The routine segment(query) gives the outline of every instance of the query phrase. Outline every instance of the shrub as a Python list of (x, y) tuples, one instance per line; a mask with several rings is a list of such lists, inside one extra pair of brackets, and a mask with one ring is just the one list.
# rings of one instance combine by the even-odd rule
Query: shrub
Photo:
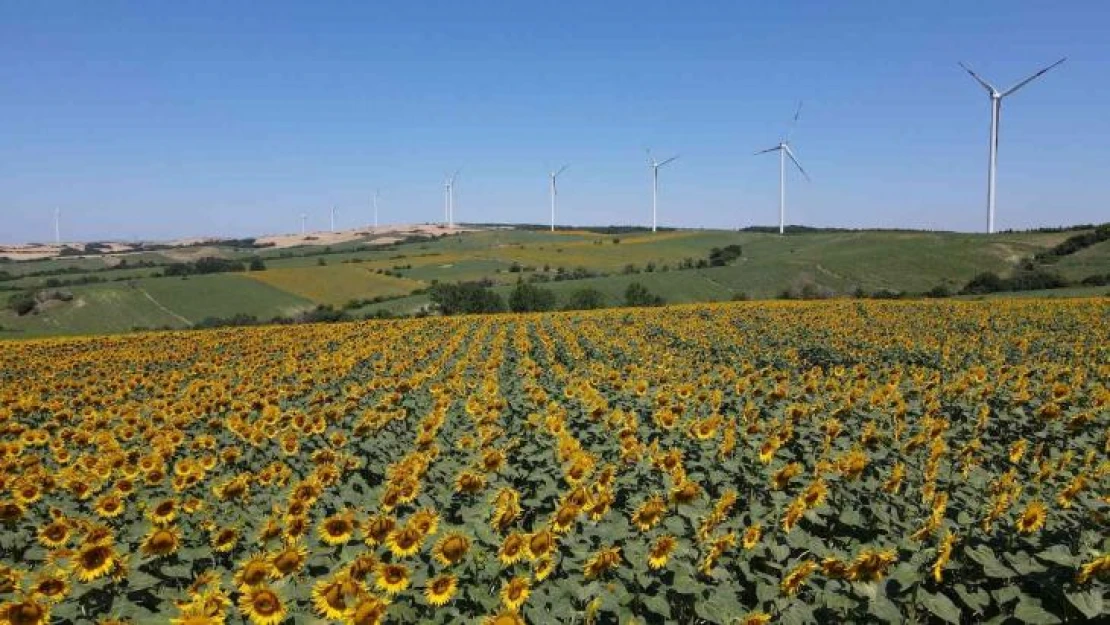
[(666, 302), (661, 296), (651, 293), (644, 285), (638, 282), (630, 283), (625, 292), (625, 305), (631, 307), (661, 306)]
[(600, 309), (606, 307), (604, 294), (596, 289), (587, 287), (573, 291), (564, 307), (565, 310), (587, 310)]
[(519, 281), (509, 295), (509, 307), (514, 312), (539, 312), (553, 310), (556, 304), (556, 296), (554, 292), (548, 289), (536, 286), (533, 284)]
[(19, 292), (10, 296), (8, 300), (8, 307), (18, 315), (23, 316), (35, 310), (36, 302), (34, 295), (28, 292)]
[(742, 247), (736, 243), (722, 248), (713, 247), (710, 252), (708, 262), (710, 266), (725, 266), (731, 263), (742, 255)]
[(504, 312), (506, 304), (499, 294), (492, 292), (484, 282), (466, 282), (455, 284), (448, 284), (442, 283), (434, 285), (429, 289), (429, 295), (432, 301), (442, 314), (447, 315)]

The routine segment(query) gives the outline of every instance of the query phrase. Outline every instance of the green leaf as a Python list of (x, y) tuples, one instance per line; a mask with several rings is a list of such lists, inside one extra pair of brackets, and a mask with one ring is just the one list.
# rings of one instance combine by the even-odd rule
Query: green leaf
[(1102, 592), (1093, 589), (1085, 592), (1065, 593), (1066, 599), (1086, 617), (1092, 619), (1103, 614), (1104, 606), (1104, 602)]
[(989, 577), (1006, 579), (1011, 578), (1016, 576), (1015, 572), (1006, 566), (997, 558), (992, 550), (984, 545), (980, 545), (975, 548), (965, 550), (965, 553), (974, 561), (982, 566), (984, 573)]
[(1006, 586), (990, 592), (1000, 606), (1007, 604), (1018, 597), (1021, 594), (1019, 589), (1013, 586)]
[(1037, 625), (1051, 625), (1062, 622), (1059, 618), (1043, 609), (1040, 600), (1023, 594), (1020, 598), (1018, 603), (1012, 615), (1026, 623), (1031, 623)]
[(644, 605), (650, 612), (661, 617), (665, 620), (671, 620), (671, 614), (670, 605), (662, 594), (646, 594), (641, 596)]
[(1054, 545), (1036, 554), (1038, 559), (1066, 567), (1072, 568), (1076, 566), (1079, 559), (1072, 555), (1070, 551), (1066, 546), (1060, 545)]
[(954, 589), (964, 603), (976, 613), (981, 613), (984, 607), (990, 605), (990, 595), (981, 589), (970, 590), (963, 584), (955, 584)]
[(895, 604), (882, 594), (877, 594), (868, 604), (868, 612), (879, 619), (888, 623), (903, 623), (905, 620), (902, 614)]
[(947, 622), (959, 625), (961, 618), (961, 610), (945, 595), (941, 593), (934, 594), (924, 590), (918, 592), (918, 599), (925, 608), (931, 613), (937, 617)]

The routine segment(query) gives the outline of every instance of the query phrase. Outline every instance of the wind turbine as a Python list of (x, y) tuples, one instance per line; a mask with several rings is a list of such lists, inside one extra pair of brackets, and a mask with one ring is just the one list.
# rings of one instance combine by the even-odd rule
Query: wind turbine
[(378, 215), (378, 208), (379, 190), (376, 189), (373, 196), (374, 223), (374, 228), (377, 229), (379, 224)]
[(757, 155), (775, 151), (779, 151), (780, 165), (779, 235), (784, 235), (785, 217), (785, 160), (788, 156), (808, 182), (809, 176), (802, 167), (790, 148), (789, 139), (799, 118), (802, 104), (800, 101), (790, 127), (784, 139), (780, 141), (778, 145), (755, 153)]
[(991, 100), (991, 118), (988, 173), (987, 206), (988, 213), (987, 228), (988, 233), (994, 233), (995, 200), (997, 157), (1001, 103), (1003, 98), (1012, 94), (1029, 83), (1065, 61), (1065, 57), (1052, 64), (1040, 70), (1026, 78), (1007, 90), (1001, 92), (978, 75), (962, 62), (958, 64), (973, 77), (988, 93)]
[(445, 222), (449, 228), (453, 228), (454, 223), (453, 219), (454, 201), (454, 196), (453, 192), (456, 179), (460, 171), (457, 170), (447, 178), (444, 185), (445, 191)]
[(656, 232), (657, 226), (657, 205), (658, 185), (659, 169), (674, 161), (680, 157), (677, 155), (672, 157), (661, 162), (655, 160), (651, 153), (651, 149), (647, 149), (647, 153), (649, 165), (652, 169), (653, 175), (653, 205), (652, 228), (652, 233)]
[(60, 246), (61, 242), (60, 233), (60, 209), (56, 208), (54, 212), (54, 221), (55, 239), (56, 245)]
[(337, 209), (334, 205), (331, 209), (330, 216), (331, 231), (333, 234), (336, 230), (336, 224), (335, 226)]
[(303, 237), (306, 233), (306, 220), (307, 216), (306, 213), (301, 213), (300, 217), (301, 219), (301, 233)]
[(557, 185), (557, 178), (569, 167), (569, 163), (561, 167), (558, 171), (549, 172), (550, 182), (551, 219), (550, 231), (555, 232), (555, 217), (556, 207)]

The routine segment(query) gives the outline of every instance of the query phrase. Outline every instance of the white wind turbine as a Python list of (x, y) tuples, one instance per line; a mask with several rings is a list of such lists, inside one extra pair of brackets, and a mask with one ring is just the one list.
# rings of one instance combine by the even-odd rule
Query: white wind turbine
[(561, 167), (558, 171), (549, 172), (550, 182), (550, 192), (551, 214), (550, 230), (554, 233), (555, 229), (556, 197), (557, 197), (557, 178), (569, 167), (569, 163)]
[(55, 239), (56, 245), (60, 246), (61, 242), (60, 231), (60, 209), (56, 208), (54, 212), (54, 221)]
[(373, 196), (373, 204), (374, 218), (373, 225), (376, 230), (379, 225), (379, 221), (378, 214), (379, 216), (378, 208), (379, 190), (376, 189)]
[(779, 214), (779, 235), (784, 234), (785, 220), (785, 160), (788, 156), (808, 182), (809, 177), (798, 161), (790, 148), (789, 139), (799, 118), (802, 104), (799, 103), (791, 125), (785, 137), (778, 145), (755, 153), (757, 155), (775, 151), (779, 151), (780, 163), (780, 191)]
[(653, 175), (653, 204), (652, 227), (652, 233), (656, 232), (657, 226), (657, 206), (658, 184), (659, 170), (663, 167), (679, 158), (678, 154), (661, 162), (655, 160), (649, 148), (647, 152), (649, 167), (651, 167)]
[(447, 178), (444, 185), (445, 193), (445, 222), (447, 226), (453, 228), (454, 224), (453, 216), (454, 206), (454, 186), (460, 170), (457, 170)]
[(330, 223), (331, 227), (330, 229), (333, 234), (336, 230), (336, 220), (337, 208), (333, 206), (330, 212)]
[(997, 157), (1001, 103), (1003, 98), (1012, 94), (1024, 86), (1065, 61), (1065, 57), (1026, 78), (1007, 90), (1000, 92), (992, 85), (984, 80), (962, 62), (958, 64), (973, 77), (988, 93), (991, 100), (991, 118), (988, 173), (987, 206), (988, 213), (987, 228), (988, 233), (994, 233), (995, 200)]
[(302, 212), (300, 215), (301, 223), (301, 232), (302, 236), (306, 234), (306, 224), (307, 214)]

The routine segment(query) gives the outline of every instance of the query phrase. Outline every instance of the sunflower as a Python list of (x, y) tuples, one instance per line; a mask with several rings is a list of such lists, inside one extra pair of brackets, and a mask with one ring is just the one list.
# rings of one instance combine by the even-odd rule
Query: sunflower
[(383, 543), (396, 525), (396, 521), (392, 516), (379, 514), (371, 517), (363, 527), (364, 539), (367, 545), (374, 547)]
[(506, 457), (505, 452), (499, 449), (489, 449), (483, 455), (481, 463), (484, 470), (491, 473), (499, 471), (504, 464)]
[(533, 564), (533, 575), (536, 581), (542, 581), (548, 577), (554, 571), (555, 565), (554, 559), (549, 556), (536, 560)]
[(747, 528), (742, 536), (741, 543), (744, 549), (750, 550), (759, 544), (762, 534), (762, 528), (760, 523), (755, 523)]
[(24, 513), (24, 509), (23, 505), (15, 501), (5, 500), (0, 500), (0, 522), (14, 522), (20, 519)]
[(226, 553), (232, 551), (238, 543), (239, 539), (239, 531), (233, 528), (222, 528), (215, 532), (211, 538), (211, 543), (213, 551), (220, 553)]
[(171, 522), (176, 518), (178, 505), (175, 499), (165, 499), (147, 510), (147, 516), (154, 524), (161, 525), (167, 524)]
[(554, 550), (557, 537), (553, 532), (545, 528), (532, 533), (527, 537), (526, 548), (528, 557), (533, 560), (539, 559), (548, 556)]
[(452, 532), (441, 538), (434, 548), (433, 551), (435, 558), (442, 564), (446, 566), (454, 565), (461, 561), (468, 551), (470, 546), (470, 541), (465, 535), (459, 532)]
[(672, 553), (677, 545), (677, 540), (672, 535), (663, 535), (656, 539), (649, 551), (648, 560), (648, 565), (652, 570), (663, 568), (667, 563)]
[(349, 541), (355, 529), (355, 524), (353, 520), (353, 516), (348, 511), (347, 513), (337, 514), (323, 520), (317, 529), (317, 533), (322, 542), (330, 546), (337, 546), (345, 544)]
[(848, 575), (848, 565), (842, 560), (838, 558), (830, 556), (823, 559), (821, 563), (822, 573), (827, 577), (834, 579), (845, 579)]
[(68, 595), (70, 588), (65, 571), (60, 568), (38, 574), (30, 590), (33, 597), (52, 604), (60, 603)]
[(747, 614), (738, 620), (739, 625), (767, 625), (771, 622), (772, 616), (766, 612), (756, 611)]
[(525, 603), (530, 593), (530, 583), (528, 577), (515, 576), (503, 585), (500, 594), (502, 601), (508, 610), (515, 612), (519, 611), (520, 607)]
[(87, 544), (78, 550), (74, 563), (75, 573), (79, 580), (86, 583), (102, 577), (110, 572), (116, 564), (116, 554), (112, 546), (105, 544)]
[(379, 625), (384, 617), (389, 605), (388, 600), (377, 597), (368, 593), (364, 593), (360, 598), (358, 603), (344, 616), (343, 623), (346, 625)]
[(277, 625), (284, 620), (287, 612), (285, 604), (279, 594), (269, 586), (259, 586), (249, 589), (240, 596), (238, 604), (240, 609), (246, 617), (248, 617), (253, 625)]
[(286, 577), (300, 570), (304, 565), (308, 556), (308, 551), (301, 541), (290, 541), (285, 544), (281, 550), (273, 554), (270, 560), (273, 569), (270, 575), (275, 578), (281, 578)]
[(377, 582), (376, 584), (378, 588), (390, 594), (396, 594), (406, 589), (410, 583), (410, 576), (408, 568), (401, 564), (383, 564), (379, 565)]
[(456, 491), (462, 493), (473, 494), (481, 491), (485, 486), (486, 480), (483, 475), (473, 471), (467, 470), (459, 474), (456, 480)]
[(801, 463), (793, 462), (786, 465), (774, 473), (771, 480), (773, 490), (784, 490), (791, 480), (802, 472), (803, 468)]
[(350, 561), (346, 568), (346, 572), (351, 579), (358, 581), (364, 581), (366, 577), (374, 571), (378, 563), (376, 556), (372, 553), (368, 552), (363, 552)]
[(56, 520), (44, 526), (38, 530), (37, 534), (39, 542), (45, 547), (49, 549), (56, 549), (64, 546), (68, 543), (71, 536), (71, 532), (69, 524), (63, 519)]
[(622, 558), (621, 559), (620, 547), (607, 547), (601, 549), (591, 558), (587, 562), (584, 568), (584, 574), (587, 579), (593, 579), (620, 565)]
[(457, 579), (454, 575), (448, 574), (444, 574), (432, 579), (425, 589), (424, 595), (427, 602), (431, 605), (437, 607), (442, 606), (449, 602), (455, 596), (457, 589)]
[(24, 506), (30, 505), (40, 500), (42, 496), (42, 490), (38, 483), (27, 480), (17, 486), (13, 486), (12, 494), (17, 502)]
[(806, 560), (796, 566), (787, 573), (780, 583), (780, 588), (785, 595), (794, 595), (809, 576), (816, 570), (817, 566), (813, 561)]
[(313, 585), (311, 592), (312, 601), (317, 614), (323, 618), (331, 620), (339, 620), (346, 614), (349, 608), (346, 597), (358, 595), (360, 588), (348, 579), (344, 580), (342, 576), (333, 580), (320, 580)]
[(485, 617), (482, 621), (482, 625), (525, 625), (526, 621), (519, 615), (515, 612), (510, 610), (504, 610), (496, 614)]
[(0, 623), (7, 625), (44, 625), (50, 621), (49, 605), (41, 605), (32, 598), (26, 598), (21, 601), (0, 604)]
[(631, 517), (631, 521), (640, 531), (645, 532), (649, 530), (661, 520), (666, 510), (666, 503), (660, 495), (656, 494), (644, 501), (633, 513)]
[(1110, 573), (1110, 554), (1104, 554), (1082, 565), (1076, 576), (1076, 582), (1079, 584), (1085, 584), (1093, 577), (1098, 578)]
[(407, 526), (417, 529), (421, 534), (425, 538), (436, 533), (439, 526), (439, 516), (433, 509), (424, 508), (413, 513), (406, 522)]
[(498, 558), (505, 567), (513, 564), (520, 560), (525, 554), (525, 540), (522, 534), (515, 532), (507, 536), (503, 542), (498, 554)]
[(672, 499), (675, 503), (682, 504), (687, 504), (691, 503), (701, 495), (701, 487), (698, 483), (688, 479), (686, 479), (675, 485), (671, 492)]
[(887, 571), (897, 560), (896, 550), (882, 550), (866, 549), (859, 554), (848, 569), (847, 578), (853, 581), (875, 582), (880, 581)]
[(1025, 535), (1039, 530), (1044, 526), (1047, 516), (1047, 510), (1044, 504), (1039, 501), (1032, 501), (1019, 516), (1015, 523), (1017, 530)]
[(151, 529), (143, 539), (140, 549), (143, 554), (150, 556), (165, 556), (175, 553), (179, 549), (181, 541), (181, 532), (174, 526), (168, 525), (163, 527), (155, 527)]
[(249, 557), (243, 562), (233, 576), (234, 585), (242, 591), (248, 588), (262, 585), (270, 576), (273, 569), (270, 559), (263, 553), (255, 553)]
[(573, 527), (582, 509), (569, 503), (565, 503), (558, 508), (551, 522), (551, 526), (553, 530), (559, 533), (566, 533)]
[(819, 478), (810, 484), (802, 494), (802, 498), (807, 508), (812, 508), (819, 505), (825, 501), (828, 493), (828, 487), (824, 480)]
[(942, 582), (942, 578), (943, 570), (949, 561), (952, 553), (953, 547), (957, 539), (957, 535), (950, 530), (944, 536), (938, 549), (938, 556), (932, 568), (933, 577), (938, 584)]

